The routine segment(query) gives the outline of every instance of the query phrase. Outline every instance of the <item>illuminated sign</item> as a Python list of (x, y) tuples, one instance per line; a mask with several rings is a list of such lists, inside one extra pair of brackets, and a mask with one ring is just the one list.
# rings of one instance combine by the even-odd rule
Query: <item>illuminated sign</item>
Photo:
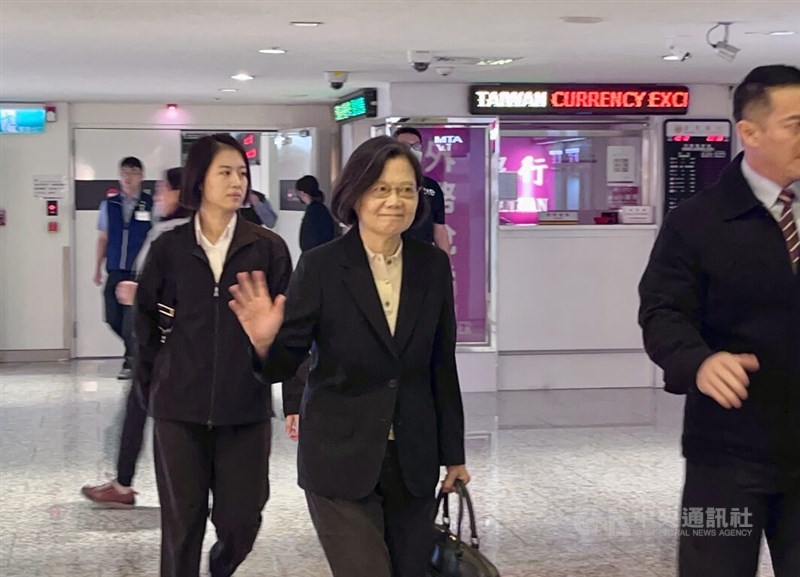
[(377, 89), (364, 89), (346, 97), (337, 103), (333, 108), (333, 114), (335, 122), (346, 122), (362, 118), (373, 118), (377, 116)]
[(4, 108), (0, 110), (0, 133), (19, 134), (30, 134), (41, 133), (45, 132), (46, 112), (44, 108), (30, 109), (8, 109)]
[(452, 151), (454, 145), (463, 145), (464, 141), (461, 136), (455, 135), (434, 135), (434, 144), (440, 152), (448, 152)]
[(628, 85), (592, 85), (510, 84), (474, 85), (469, 88), (470, 113), (474, 115), (558, 115), (571, 114), (675, 115), (687, 113), (690, 101), (689, 89), (684, 86)]
[(236, 139), (240, 142), (245, 150), (246, 156), (251, 165), (260, 165), (260, 146), (259, 148), (260, 139), (256, 133), (248, 132), (241, 132), (239, 133), (232, 133)]

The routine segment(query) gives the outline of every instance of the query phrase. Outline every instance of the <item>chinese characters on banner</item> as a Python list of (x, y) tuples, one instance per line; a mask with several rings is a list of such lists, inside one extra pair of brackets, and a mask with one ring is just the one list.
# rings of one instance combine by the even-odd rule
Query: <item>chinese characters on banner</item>
[(488, 341), (487, 328), (487, 242), (487, 159), (486, 128), (471, 128), (419, 127), (423, 137), (424, 154), (422, 164), (425, 174), (439, 182), (444, 194), (447, 231), (451, 247), (451, 263), (453, 271), (456, 315), (458, 324), (458, 341), (462, 343), (483, 343)]

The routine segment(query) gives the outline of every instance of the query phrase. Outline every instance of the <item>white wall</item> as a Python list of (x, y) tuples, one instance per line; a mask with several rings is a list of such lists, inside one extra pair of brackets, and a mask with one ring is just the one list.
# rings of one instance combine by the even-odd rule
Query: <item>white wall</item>
[[(2, 352), (38, 349), (48, 349), (52, 358), (64, 357), (63, 349), (69, 348), (68, 324), (65, 319), (69, 314), (69, 251), (72, 235), (72, 190), (67, 200), (59, 202), (59, 216), (51, 219), (46, 216), (45, 201), (33, 196), (33, 175), (66, 175), (71, 185), (70, 134), (68, 105), (57, 104), (58, 122), (46, 124), (46, 133), (34, 135), (0, 134), (0, 207), (7, 211), (7, 225), (0, 229), (0, 358), (8, 356)], [(48, 221), (58, 221), (58, 233), (48, 233), (47, 226)]]
[[(7, 210), (7, 225), (0, 228), (0, 359), (13, 360), (63, 358), (71, 345), (72, 321), (71, 266), (73, 240), (74, 198), (72, 188), (72, 128), (105, 128), (268, 129), (316, 127), (321, 160), (322, 181), (328, 179), (331, 139), (337, 132), (328, 105), (256, 106), (214, 105), (181, 107), (173, 113), (155, 104), (103, 103), (58, 103), (58, 122), (48, 124), (46, 133), (39, 135), (0, 135), (0, 208)], [(47, 219), (44, 201), (33, 197), (32, 180), (35, 175), (63, 174), (69, 176), (70, 188), (68, 198), (60, 203), (58, 219)], [(59, 220), (59, 233), (47, 233), (47, 220)]]
[(99, 103), (76, 103), (71, 105), (71, 123), (76, 127), (127, 128), (161, 127), (223, 129), (279, 129), (311, 126), (333, 128), (334, 124), (332, 119), (330, 106), (324, 105), (194, 105), (180, 106), (176, 111), (168, 111), (164, 106), (155, 104)]

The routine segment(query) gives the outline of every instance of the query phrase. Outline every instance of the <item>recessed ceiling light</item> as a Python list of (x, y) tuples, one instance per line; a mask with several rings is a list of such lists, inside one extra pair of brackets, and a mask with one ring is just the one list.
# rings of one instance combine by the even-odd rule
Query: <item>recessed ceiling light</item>
[(603, 22), (603, 18), (599, 17), (589, 16), (568, 16), (560, 18), (563, 22), (573, 24), (595, 24)]
[(308, 94), (294, 94), (289, 96), (291, 98), (305, 98), (309, 96)]
[(773, 31), (768, 33), (768, 35), (773, 36), (788, 36), (793, 35), (796, 33), (793, 31)]
[(678, 49), (674, 46), (670, 46), (668, 54), (662, 56), (662, 59), (666, 61), (674, 61), (683, 62), (691, 58), (692, 54), (687, 51)]
[(254, 77), (248, 74), (244, 73), (239, 73), (230, 77), (231, 79), (244, 82), (245, 81), (249, 81), (254, 79)]
[(491, 58), (489, 59), (482, 59), (475, 63), (476, 65), (481, 66), (501, 66), (513, 63), (517, 59), (511, 58)]
[(285, 50), (280, 48), (274, 47), (273, 48), (261, 49), (260, 48), (259, 53), (265, 54), (276, 55), (286, 54), (288, 52)]
[(232, 88), (222, 88), (218, 90), (224, 93), (234, 93), (238, 91), (238, 89)]
[(323, 24), (323, 22), (315, 21), (294, 21), (290, 23), (290, 24), (294, 26), (301, 27), (317, 27)]

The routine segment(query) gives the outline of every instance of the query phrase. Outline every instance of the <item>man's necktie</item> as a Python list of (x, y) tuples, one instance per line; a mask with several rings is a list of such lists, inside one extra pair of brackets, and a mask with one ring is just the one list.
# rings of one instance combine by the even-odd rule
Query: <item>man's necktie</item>
[(779, 223), (788, 248), (790, 260), (792, 264), (793, 271), (797, 273), (800, 266), (800, 238), (796, 224), (792, 208), (792, 204), (795, 198), (795, 193), (788, 190), (783, 190), (779, 196), (779, 201), (784, 204)]

